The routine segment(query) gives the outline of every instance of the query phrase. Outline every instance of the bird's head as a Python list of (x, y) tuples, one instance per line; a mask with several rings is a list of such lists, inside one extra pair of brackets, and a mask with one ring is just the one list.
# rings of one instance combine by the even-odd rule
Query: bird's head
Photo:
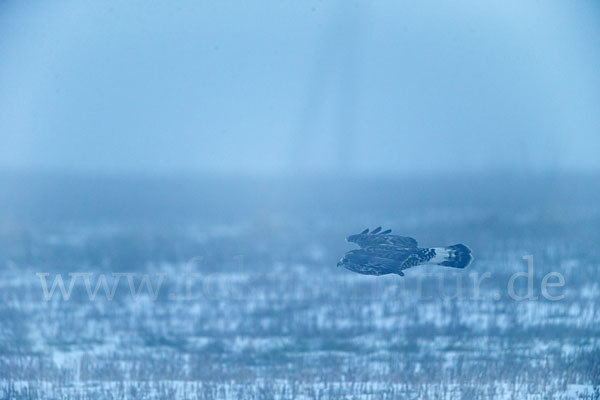
[(346, 253), (337, 263), (337, 267), (342, 267), (351, 271), (358, 272), (364, 269), (363, 265), (368, 257), (363, 254), (363, 250), (353, 250)]

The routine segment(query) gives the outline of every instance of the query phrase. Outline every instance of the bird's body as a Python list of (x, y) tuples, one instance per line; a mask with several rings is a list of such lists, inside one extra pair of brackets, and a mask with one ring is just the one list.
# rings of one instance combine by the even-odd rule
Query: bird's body
[(391, 230), (381, 232), (380, 226), (370, 233), (368, 229), (359, 234), (348, 237), (346, 241), (358, 244), (361, 248), (347, 252), (342, 259), (338, 262), (338, 266), (342, 266), (347, 269), (361, 274), (374, 275), (397, 274), (403, 276), (403, 270), (419, 265), (428, 263), (457, 268), (464, 268), (469, 265), (472, 260), (471, 252), (469, 248), (461, 244), (440, 248), (419, 248), (416, 239), (390, 234)]

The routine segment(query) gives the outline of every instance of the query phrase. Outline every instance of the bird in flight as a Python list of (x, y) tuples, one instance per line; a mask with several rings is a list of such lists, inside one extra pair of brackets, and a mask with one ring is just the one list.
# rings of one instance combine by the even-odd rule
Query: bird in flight
[(347, 252), (337, 265), (361, 274), (373, 275), (397, 274), (404, 277), (403, 270), (422, 264), (434, 264), (461, 269), (467, 267), (473, 259), (470, 248), (462, 244), (458, 244), (445, 247), (427, 248), (419, 248), (415, 238), (392, 235), (390, 229), (383, 231), (380, 226), (370, 232), (368, 228), (358, 234), (351, 235), (345, 240), (357, 244), (360, 248)]

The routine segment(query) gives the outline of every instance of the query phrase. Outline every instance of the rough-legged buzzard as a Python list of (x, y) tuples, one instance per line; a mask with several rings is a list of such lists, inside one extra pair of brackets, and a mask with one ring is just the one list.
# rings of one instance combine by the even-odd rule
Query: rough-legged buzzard
[(363, 274), (373, 275), (397, 274), (404, 277), (403, 270), (422, 264), (434, 264), (456, 268), (466, 268), (473, 259), (470, 249), (462, 244), (458, 244), (445, 247), (427, 248), (418, 248), (416, 239), (390, 234), (391, 230), (382, 231), (381, 226), (370, 232), (368, 228), (361, 233), (349, 236), (346, 241), (358, 244), (360, 248), (346, 253), (338, 263), (338, 267), (342, 266), (348, 270)]

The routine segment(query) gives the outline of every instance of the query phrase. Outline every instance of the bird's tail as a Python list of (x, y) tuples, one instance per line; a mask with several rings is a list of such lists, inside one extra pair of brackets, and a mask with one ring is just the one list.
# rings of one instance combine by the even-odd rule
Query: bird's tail
[(441, 248), (434, 248), (436, 255), (431, 261), (439, 265), (456, 268), (465, 268), (472, 262), (473, 258), (471, 254), (471, 250), (466, 246), (462, 244), (457, 244)]

